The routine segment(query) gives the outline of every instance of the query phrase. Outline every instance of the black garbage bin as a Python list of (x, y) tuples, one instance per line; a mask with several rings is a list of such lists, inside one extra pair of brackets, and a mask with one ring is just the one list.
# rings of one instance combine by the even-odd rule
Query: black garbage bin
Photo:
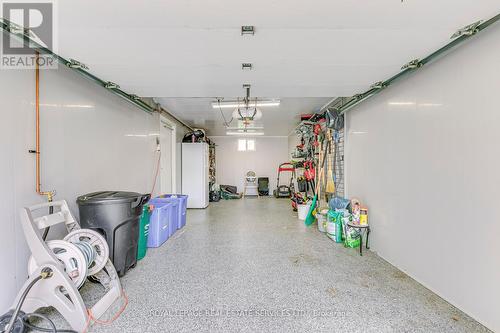
[(106, 238), (110, 251), (109, 255), (120, 277), (124, 275), (127, 270), (135, 266), (137, 261), (137, 254), (139, 231), (139, 224), (143, 206), (150, 198), (150, 194), (141, 194), (133, 192), (111, 191), (102, 191), (87, 194), (77, 198), (77, 203), (79, 207), (80, 224), (82, 228), (92, 229), (99, 232)]

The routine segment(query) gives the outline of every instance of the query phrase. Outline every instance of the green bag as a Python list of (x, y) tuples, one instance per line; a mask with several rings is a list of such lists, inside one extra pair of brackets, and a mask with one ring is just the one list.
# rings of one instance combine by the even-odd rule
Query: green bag
[(137, 259), (140, 260), (144, 258), (147, 252), (147, 241), (148, 239), (151, 209), (150, 205), (147, 204), (143, 206), (143, 211), (140, 220), (140, 224), (138, 244)]
[(359, 229), (350, 227), (347, 224), (347, 220), (344, 224), (345, 236), (344, 243), (346, 247), (354, 248), (359, 247), (361, 239)]
[(343, 238), (342, 225), (343, 215), (341, 212), (337, 212), (332, 210), (329, 210), (327, 216), (327, 236), (333, 240), (337, 243), (341, 243)]

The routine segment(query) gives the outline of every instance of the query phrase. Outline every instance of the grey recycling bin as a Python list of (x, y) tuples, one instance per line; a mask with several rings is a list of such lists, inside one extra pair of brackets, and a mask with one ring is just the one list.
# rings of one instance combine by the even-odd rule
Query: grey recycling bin
[(92, 229), (101, 233), (106, 238), (110, 251), (109, 256), (115, 267), (120, 277), (124, 275), (128, 269), (135, 267), (137, 260), (137, 255), (139, 231), (139, 224), (143, 206), (150, 198), (150, 194), (141, 194), (133, 192), (111, 191), (103, 191), (86, 194), (77, 198), (77, 203), (79, 207), (80, 224), (82, 228)]

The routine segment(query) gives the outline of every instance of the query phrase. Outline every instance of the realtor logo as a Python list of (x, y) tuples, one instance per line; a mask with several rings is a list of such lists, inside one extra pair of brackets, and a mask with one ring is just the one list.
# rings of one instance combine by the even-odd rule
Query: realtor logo
[[(4, 28), (8, 28), (10, 32), (3, 31), (1, 45), (1, 56), (0, 67), (3, 69), (31, 69), (35, 68), (37, 63), (42, 69), (57, 68), (57, 62), (53, 56), (41, 52), (37, 58), (36, 51), (40, 46), (55, 52), (55, 14), (53, 1), (48, 0), (27, 2), (14, 0), (5, 0), (1, 2), (1, 23)], [(30, 41), (23, 39), (23, 34), (30, 36)]]

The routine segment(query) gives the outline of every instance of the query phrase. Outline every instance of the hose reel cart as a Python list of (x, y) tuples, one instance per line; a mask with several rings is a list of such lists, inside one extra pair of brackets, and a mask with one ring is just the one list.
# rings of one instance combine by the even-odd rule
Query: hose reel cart
[[(108, 257), (109, 251), (106, 240), (97, 232), (86, 229), (81, 229), (69, 210), (66, 201), (59, 201), (45, 203), (22, 209), (21, 221), (26, 240), (32, 254), (28, 266), (29, 277), (23, 287), (24, 292), (19, 294), (15, 300), (14, 307), (26, 313), (32, 313), (42, 307), (53, 307), (62, 315), (74, 330), (81, 332), (86, 329), (92, 318), (100, 318), (122, 295), (122, 289), (117, 272)], [(91, 308), (87, 309), (79, 290), (89, 276), (104, 286), (106, 293)], [(43, 241), (42, 230), (58, 224), (64, 224), (68, 233), (62, 240)], [(41, 211), (46, 212), (50, 207), (54, 207), (54, 213), (38, 217), (34, 217)]]

